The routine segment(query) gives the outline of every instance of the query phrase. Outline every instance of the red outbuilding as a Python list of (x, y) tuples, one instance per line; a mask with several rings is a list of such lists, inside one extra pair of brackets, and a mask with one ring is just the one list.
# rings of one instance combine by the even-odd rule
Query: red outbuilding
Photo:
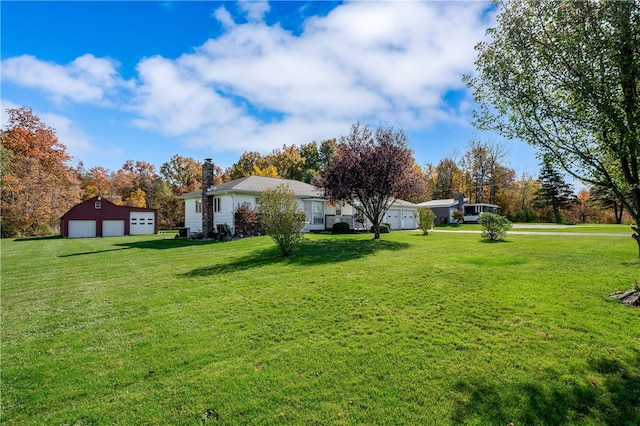
[(157, 209), (122, 206), (117, 205), (101, 197), (97, 196), (76, 205), (61, 217), (60, 223), (62, 237), (75, 238), (157, 234), (158, 230), (158, 214)]

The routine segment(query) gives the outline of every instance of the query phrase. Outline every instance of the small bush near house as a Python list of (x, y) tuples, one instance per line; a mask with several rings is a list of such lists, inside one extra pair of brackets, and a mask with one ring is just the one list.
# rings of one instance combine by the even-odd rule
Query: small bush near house
[(259, 221), (259, 215), (256, 209), (252, 208), (249, 203), (243, 203), (238, 206), (234, 212), (235, 229), (237, 234), (239, 234), (244, 237), (249, 236), (258, 235), (261, 233)]
[(433, 229), (435, 219), (435, 215), (431, 209), (423, 207), (418, 210), (419, 223), (419, 227), (422, 231), (424, 235), (428, 235), (429, 230)]
[(284, 183), (272, 189), (265, 190), (261, 196), (259, 210), (261, 222), (266, 232), (274, 241), (280, 250), (283, 257), (290, 257), (294, 249), (304, 238), (302, 231), (304, 227), (305, 219), (304, 213), (300, 208), (289, 186)]
[[(391, 228), (390, 224), (386, 223), (381, 223), (380, 226), (380, 233), (390, 233)], [(370, 229), (370, 232), (373, 233), (375, 232), (373, 225)]]
[(478, 221), (482, 227), (482, 236), (484, 239), (488, 239), (492, 241), (497, 241), (503, 238), (512, 225), (507, 218), (493, 213), (485, 212), (479, 215)]
[(464, 221), (464, 216), (463, 212), (459, 210), (456, 210), (452, 212), (452, 217), (454, 221), (458, 224), (462, 224)]
[(346, 234), (351, 233), (350, 226), (348, 223), (344, 222), (337, 222), (333, 224), (331, 232), (337, 234)]

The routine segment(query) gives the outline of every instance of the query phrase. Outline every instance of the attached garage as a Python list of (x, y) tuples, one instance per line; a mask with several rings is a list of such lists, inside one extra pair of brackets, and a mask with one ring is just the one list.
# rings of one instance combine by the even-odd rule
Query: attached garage
[(87, 238), (96, 237), (96, 220), (70, 220), (68, 223), (68, 238)]
[(401, 210), (399, 209), (389, 209), (386, 214), (385, 221), (391, 225), (391, 229), (397, 230), (402, 229), (401, 216)]
[(157, 223), (157, 209), (141, 208), (129, 206), (119, 206), (99, 196), (85, 201), (75, 206), (62, 216), (60, 226), (62, 236), (70, 238), (81, 238), (154, 234), (158, 232)]

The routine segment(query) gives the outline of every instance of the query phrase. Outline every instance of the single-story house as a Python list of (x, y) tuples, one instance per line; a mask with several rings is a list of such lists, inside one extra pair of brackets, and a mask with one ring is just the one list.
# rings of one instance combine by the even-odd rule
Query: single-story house
[(499, 207), (498, 205), (482, 203), (468, 203), (468, 198), (464, 198), (463, 194), (456, 193), (453, 199), (447, 199), (433, 200), (418, 204), (419, 207), (426, 207), (432, 210), (435, 216), (435, 224), (443, 224), (454, 223), (453, 212), (458, 210), (463, 212), (464, 222), (477, 222), (479, 215), (484, 212), (497, 213)]
[[(367, 228), (369, 224), (356, 222), (357, 210), (347, 203), (334, 203), (324, 198), (321, 190), (314, 186), (300, 181), (260, 176), (248, 176), (215, 186), (207, 186), (207, 190), (188, 193), (180, 196), (185, 202), (185, 227), (189, 229), (189, 233), (209, 233), (220, 225), (228, 225), (232, 233), (235, 233), (234, 213), (237, 208), (245, 203), (251, 208), (257, 208), (262, 192), (267, 189), (271, 189), (281, 184), (287, 184), (292, 191), (306, 217), (304, 232), (330, 230), (335, 222), (348, 222), (352, 229)], [(396, 199), (387, 213), (385, 221), (391, 224), (392, 229), (416, 229), (416, 214), (418, 205)], [(203, 182), (212, 182), (211, 174), (203, 169)], [(208, 215), (212, 215), (212, 219), (207, 220)], [(208, 166), (206, 162), (202, 169)]]
[(96, 196), (78, 204), (73, 207), (61, 217), (60, 222), (61, 236), (71, 238), (103, 237), (112, 236), (137, 235), (157, 234), (158, 230), (158, 214), (157, 209), (133, 207), (129, 206), (119, 206), (100, 196)]

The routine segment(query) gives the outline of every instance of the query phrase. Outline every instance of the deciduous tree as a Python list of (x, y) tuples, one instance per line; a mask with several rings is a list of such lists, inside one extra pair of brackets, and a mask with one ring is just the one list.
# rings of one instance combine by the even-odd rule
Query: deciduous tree
[(419, 227), (422, 231), (424, 235), (428, 235), (429, 231), (433, 229), (435, 219), (435, 215), (431, 209), (425, 207), (421, 207), (418, 211), (418, 221)]
[(355, 123), (349, 134), (340, 138), (335, 156), (323, 172), (320, 182), (326, 196), (332, 200), (345, 202), (358, 207), (372, 224), (375, 239), (380, 239), (380, 224), (395, 198), (406, 198), (413, 194), (423, 192), (424, 182), (415, 172), (413, 168), (414, 161), (412, 153), (407, 144), (407, 137), (401, 129), (397, 131), (392, 128), (379, 128), (374, 132), (368, 127)]
[(287, 184), (280, 184), (274, 188), (265, 190), (261, 195), (259, 204), (260, 222), (266, 232), (274, 241), (280, 250), (283, 257), (290, 257), (296, 246), (302, 241), (303, 237), (302, 231), (304, 227), (305, 219), (304, 211), (302, 211), (292, 191)]
[[(539, 148), (542, 154), (549, 156), (575, 178), (588, 183), (610, 189), (638, 225), (640, 221), (640, 1), (608, 1), (506, 0), (498, 2), (497, 26), (488, 31), (489, 41), (478, 43), (477, 75), (465, 77), (465, 81), (474, 91), (475, 100), (480, 106), (475, 124), (483, 129), (494, 130), (510, 139), (519, 138)], [(633, 235), (640, 253), (640, 233), (636, 225)]]
[(497, 241), (503, 238), (512, 226), (511, 222), (509, 222), (507, 218), (503, 216), (488, 212), (484, 212), (478, 217), (478, 221), (482, 228), (482, 237), (491, 241)]
[(1, 140), (3, 152), (2, 159), (2, 230), (12, 228), (16, 233), (29, 234), (46, 234), (57, 228), (59, 219), (67, 210), (80, 200), (79, 182), (72, 168), (66, 164), (71, 158), (67, 153), (66, 148), (58, 139), (54, 129), (44, 124), (27, 106), (15, 109), (8, 109), (8, 124), (1, 134)]
[(175, 194), (178, 195), (197, 190), (201, 187), (202, 181), (202, 164), (198, 161), (192, 158), (187, 158), (176, 154), (167, 162), (163, 163), (160, 169), (160, 174), (172, 187)]

